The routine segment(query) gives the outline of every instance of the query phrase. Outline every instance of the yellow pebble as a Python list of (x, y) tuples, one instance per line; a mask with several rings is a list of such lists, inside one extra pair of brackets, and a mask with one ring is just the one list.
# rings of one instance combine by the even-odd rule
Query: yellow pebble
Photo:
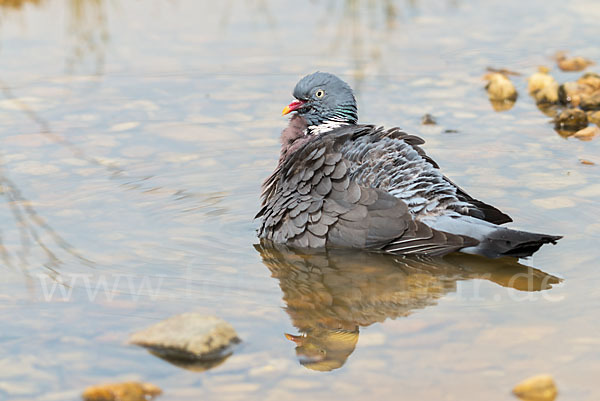
[(552, 376), (545, 374), (534, 376), (523, 381), (513, 388), (513, 393), (519, 398), (526, 401), (554, 401), (558, 392)]
[(488, 80), (488, 84), (486, 86), (490, 100), (509, 100), (514, 101), (517, 97), (517, 92), (515, 87), (511, 81), (504, 75), (500, 73), (489, 73), (484, 76), (484, 79)]
[(125, 382), (123, 383), (117, 383), (93, 386), (86, 388), (82, 395), (83, 401), (147, 401), (162, 393), (162, 390), (158, 387), (149, 383)]

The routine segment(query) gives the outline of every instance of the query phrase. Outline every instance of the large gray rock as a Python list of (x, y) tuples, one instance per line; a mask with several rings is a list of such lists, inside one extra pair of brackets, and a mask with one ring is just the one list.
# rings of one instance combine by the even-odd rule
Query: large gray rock
[(131, 335), (129, 342), (147, 348), (153, 353), (168, 360), (201, 361), (213, 361), (225, 358), (232, 352), (232, 346), (240, 342), (236, 332), (230, 324), (219, 318), (192, 312), (188, 312), (172, 317)]

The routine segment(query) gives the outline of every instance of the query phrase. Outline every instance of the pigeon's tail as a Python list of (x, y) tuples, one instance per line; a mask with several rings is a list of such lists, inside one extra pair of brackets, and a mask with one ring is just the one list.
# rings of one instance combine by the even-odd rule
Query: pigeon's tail
[(465, 216), (459, 217), (442, 217), (437, 219), (429, 224), (435, 229), (471, 237), (479, 241), (478, 245), (461, 249), (461, 252), (480, 255), (492, 258), (507, 256), (521, 258), (533, 255), (542, 245), (550, 243), (555, 244), (562, 236), (549, 235), (515, 230), (499, 226), (477, 219)]
[(563, 237), (559, 236), (550, 235), (514, 230), (502, 227), (485, 236), (477, 247), (466, 248), (460, 251), (468, 253), (474, 253), (493, 258), (507, 256), (521, 258), (533, 255), (542, 245), (550, 243), (554, 244)]

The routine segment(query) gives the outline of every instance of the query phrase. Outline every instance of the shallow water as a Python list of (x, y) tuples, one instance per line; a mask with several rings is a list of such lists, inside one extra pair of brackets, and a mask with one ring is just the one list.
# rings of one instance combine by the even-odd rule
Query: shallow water
[[(474, 2), (455, 1), (314, 1), (306, 4), (270, 1), (170, 1), (37, 0), (0, 5), (0, 181), (1, 185), (0, 378), (0, 400), (76, 400), (86, 386), (108, 381), (140, 380), (154, 382), (164, 390), (163, 400), (222, 399), (347, 399), (508, 400), (512, 386), (529, 375), (546, 372), (556, 377), (561, 399), (596, 400), (600, 393), (595, 382), (600, 366), (597, 311), (600, 295), (599, 206), (600, 138), (587, 142), (560, 137), (527, 95), (525, 77), (541, 65), (551, 65), (554, 51), (564, 49), (600, 62), (597, 40), (600, 5), (593, 1)], [(278, 134), (287, 122), (279, 113), (290, 100), (292, 87), (301, 76), (316, 70), (336, 72), (356, 89), (361, 121), (400, 126), (427, 139), (426, 150), (458, 185), (513, 216), (516, 227), (566, 236), (555, 246), (546, 246), (521, 268), (510, 262), (453, 256), (443, 261), (410, 260), (359, 253), (304, 255), (256, 245), (254, 214), (258, 211), (260, 185), (278, 159)], [(126, 343), (129, 333), (185, 310), (216, 314), (232, 323), (244, 341), (224, 363), (203, 373), (178, 368)], [(495, 112), (488, 101), (481, 78), (487, 66), (510, 68), (525, 75), (512, 78), (521, 94), (512, 110)], [(438, 126), (420, 126), (424, 113), (435, 115)], [(580, 73), (562, 73), (551, 71), (560, 82), (577, 78)], [(593, 160), (597, 165), (581, 165), (579, 159)]]

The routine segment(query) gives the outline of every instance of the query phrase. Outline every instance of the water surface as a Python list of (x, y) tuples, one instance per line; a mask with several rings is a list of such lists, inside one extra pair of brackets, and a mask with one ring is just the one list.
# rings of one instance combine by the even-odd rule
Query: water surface
[[(302, 3), (267, 1), (165, 1), (41, 0), (12, 2), (0, 8), (0, 181), (1, 187), (0, 400), (77, 400), (84, 387), (106, 381), (150, 380), (165, 390), (161, 400), (216, 399), (247, 400), (343, 398), (347, 399), (508, 400), (512, 386), (529, 375), (546, 372), (556, 377), (561, 399), (596, 400), (599, 394), (595, 383), (600, 364), (597, 311), (600, 298), (599, 206), (600, 138), (589, 142), (561, 138), (527, 95), (525, 76), (552, 62), (554, 51), (564, 49), (600, 62), (597, 40), (600, 7), (595, 1), (496, 1), (317, 1)], [(335, 72), (356, 88), (361, 122), (403, 127), (426, 138), (425, 148), (453, 180), (474, 196), (499, 207), (513, 217), (516, 227), (566, 236), (557, 246), (546, 246), (521, 268), (512, 262), (453, 256), (442, 261), (413, 260), (360, 253), (299, 254), (258, 244), (253, 217), (258, 209), (261, 181), (274, 169), (278, 156), (278, 135), (287, 120), (279, 115), (299, 77), (316, 70)], [(223, 363), (203, 373), (181, 369), (126, 343), (129, 333), (186, 310), (216, 314), (234, 325), (244, 343)], [(489, 105), (481, 78), (487, 66), (510, 68), (526, 75), (512, 78), (521, 94), (513, 109), (498, 113)], [(562, 73), (551, 71), (560, 82), (577, 79), (578, 73)], [(421, 115), (433, 114), (439, 125), (420, 126)], [(597, 162), (595, 166), (581, 165), (580, 158)]]

